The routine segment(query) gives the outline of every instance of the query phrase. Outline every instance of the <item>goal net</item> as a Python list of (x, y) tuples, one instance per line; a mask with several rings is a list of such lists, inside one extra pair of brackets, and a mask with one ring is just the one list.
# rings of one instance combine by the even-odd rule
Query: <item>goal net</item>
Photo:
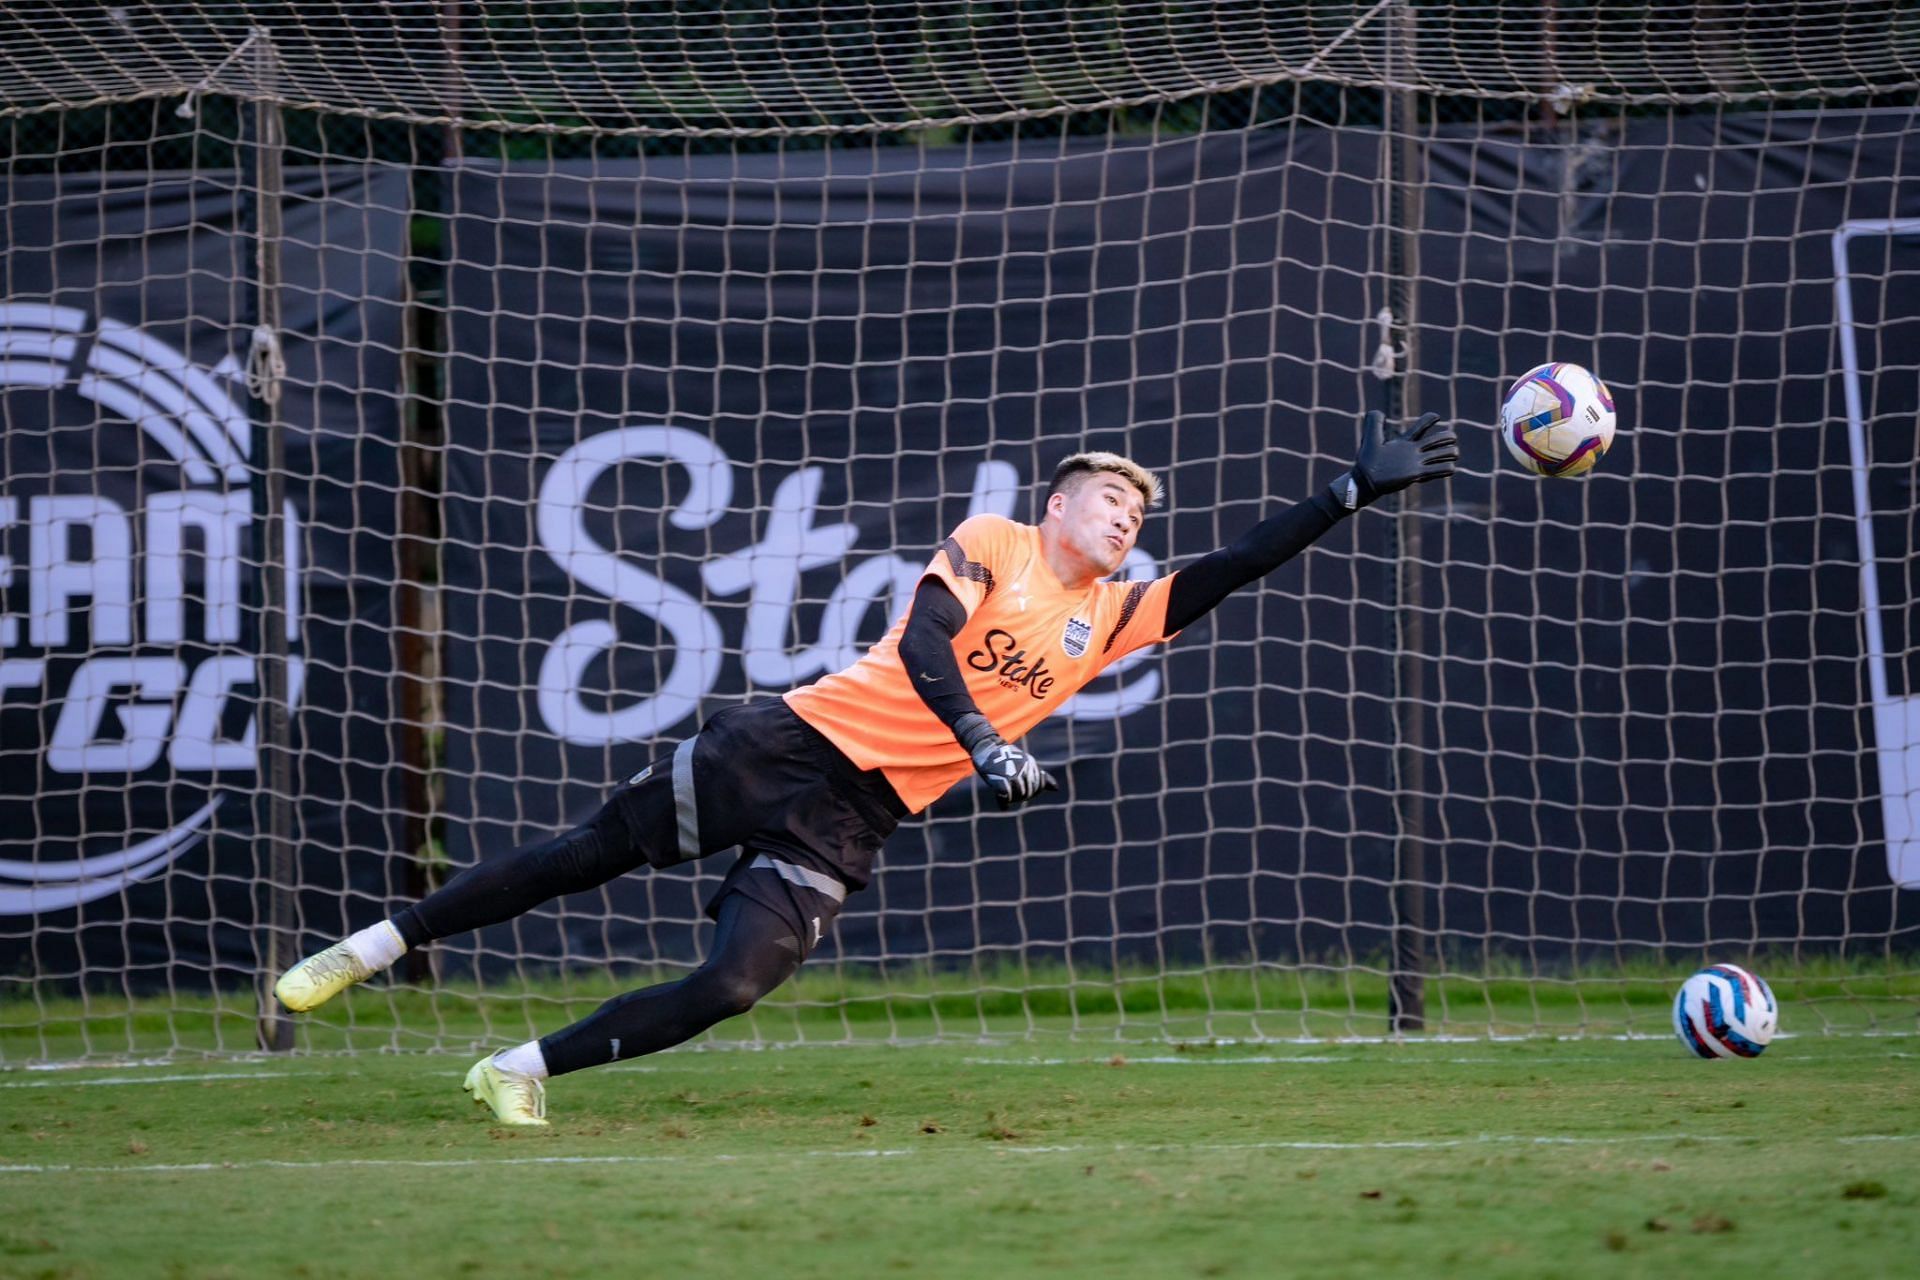
[[(898, 615), (941, 537), (980, 511), (1033, 521), (1054, 464), (1085, 448), (1123, 451), (1164, 476), (1169, 494), (1123, 573), (1165, 575), (1323, 485), (1351, 461), (1360, 413), (1438, 411), (1461, 430), (1461, 474), (1363, 514), (1169, 643), (1115, 666), (1027, 739), (1063, 791), (1010, 817), (965, 784), (900, 831), (798, 979), (707, 1044), (1070, 1034), (1087, 1040), (1664, 1033), (1676, 982), (1702, 960), (1748, 963), (1776, 986), (1789, 1032), (1913, 1030), (1920, 999), (1920, 529), (1920, 120), (1920, 16), (1904, 4), (934, 3), (337, 2), (8, 5), (0, 28), (0, 1063), (252, 1049), (286, 1035), (263, 996), (275, 970), (486, 859), (582, 820), (619, 781), (723, 708), (849, 663)], [(466, 1048), (555, 1029), (613, 993), (697, 964), (725, 858), (617, 882), (421, 953), (299, 1024), (309, 1049)], [(1514, 466), (1492, 428), (1507, 383), (1552, 359), (1593, 367), (1620, 402), (1621, 438), (1589, 477), (1540, 481)]]

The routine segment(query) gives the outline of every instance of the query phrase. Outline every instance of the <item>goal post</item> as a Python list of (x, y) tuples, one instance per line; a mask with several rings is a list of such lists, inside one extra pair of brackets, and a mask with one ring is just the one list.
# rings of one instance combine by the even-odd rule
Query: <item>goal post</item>
[[(1889, 246), (1897, 240), (1920, 244), (1920, 219), (1870, 219), (1845, 222), (1833, 235), (1836, 322), (1844, 383), (1848, 453), (1859, 558), (1861, 608), (1882, 818), (1890, 880), (1906, 889), (1920, 888), (1920, 756), (1920, 701), (1912, 682), (1911, 581), (1891, 583), (1892, 609), (1883, 602), (1882, 578), (1890, 567), (1897, 571), (1902, 559), (1897, 548), (1889, 559), (1881, 558), (1875, 533), (1876, 517), (1884, 518), (1872, 490), (1871, 479), (1877, 459), (1884, 470), (1885, 441), (1869, 442), (1868, 400), (1863, 388), (1870, 376), (1862, 361), (1860, 332), (1854, 297), (1855, 271), (1848, 248), (1857, 237)], [(1888, 634), (1897, 638), (1890, 649)]]
[[(1463, 436), (1461, 474), (1359, 517), (1165, 646), (1116, 666), (1028, 738), (1064, 793), (1007, 817), (965, 785), (902, 830), (795, 983), (710, 1039), (755, 1044), (1063, 1035), (1099, 1040), (1666, 1032), (1672, 987), (1701, 958), (1751, 964), (1782, 994), (1789, 1032), (1910, 1028), (1920, 997), (1910, 769), (1920, 557), (1912, 515), (1920, 257), (1902, 228), (1920, 219), (1920, 27), (1899, 4), (1720, 5), (905, 2), (847, 8), (438, 0), (238, 6), (164, 3), (7, 6), (0, 33), (0, 1063), (252, 1049), (281, 1035), (256, 993), (284, 957), (380, 919), (462, 866), (560, 830), (711, 713), (837, 669), (897, 617), (939, 539), (969, 513), (1032, 519), (1053, 465), (1086, 447), (1130, 453), (1168, 483), (1126, 575), (1174, 572), (1346, 467), (1362, 411), (1441, 412)], [(723, 859), (619, 882), (457, 940), (296, 1024), (311, 1050), (461, 1049), (549, 1030), (620, 989), (698, 962)], [(1507, 381), (1548, 358), (1594, 366), (1621, 400), (1621, 440), (1585, 479), (1542, 482), (1511, 467), (1491, 428)]]

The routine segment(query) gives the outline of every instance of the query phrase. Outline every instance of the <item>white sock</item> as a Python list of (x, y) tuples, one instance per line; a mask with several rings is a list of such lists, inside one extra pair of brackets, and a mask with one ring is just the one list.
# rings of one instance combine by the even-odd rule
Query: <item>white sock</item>
[(375, 972), (384, 971), (409, 949), (390, 920), (382, 922), (356, 932), (345, 940), (346, 945), (362, 962)]
[(534, 1040), (510, 1049), (497, 1052), (493, 1057), (494, 1065), (503, 1070), (542, 1079), (548, 1078), (548, 1069), (538, 1041)]

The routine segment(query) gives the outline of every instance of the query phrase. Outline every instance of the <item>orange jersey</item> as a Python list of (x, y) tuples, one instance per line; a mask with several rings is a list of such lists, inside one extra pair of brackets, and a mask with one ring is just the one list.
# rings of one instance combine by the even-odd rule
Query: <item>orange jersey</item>
[[(1148, 582), (1103, 581), (1074, 592), (1063, 586), (1043, 558), (1039, 528), (984, 514), (965, 520), (939, 548), (924, 575), (940, 578), (967, 611), (968, 619), (953, 643), (966, 691), (1003, 738), (1015, 742), (1113, 662), (1142, 647), (1168, 639), (1165, 626), (1171, 575)], [(788, 705), (862, 769), (880, 768), (908, 809), (918, 813), (973, 770), (967, 753), (916, 692), (897, 648), (911, 610), (854, 665), (784, 695)]]

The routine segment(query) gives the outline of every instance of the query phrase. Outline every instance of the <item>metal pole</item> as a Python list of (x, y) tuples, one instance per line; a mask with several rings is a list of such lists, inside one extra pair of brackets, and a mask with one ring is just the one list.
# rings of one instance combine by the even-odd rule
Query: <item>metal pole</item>
[(439, 17), (443, 43), (446, 53), (444, 84), (445, 100), (442, 110), (456, 120), (444, 126), (444, 151), (442, 164), (459, 163), (463, 158), (463, 125), (457, 121), (464, 115), (462, 56), (462, 31), (461, 0), (442, 0)]
[[(1405, 489), (1398, 519), (1397, 595), (1398, 669), (1396, 780), (1397, 841), (1395, 850), (1393, 956), (1390, 984), (1390, 1026), (1396, 1033), (1425, 1029), (1426, 912), (1425, 807), (1425, 633), (1422, 609), (1423, 516), (1418, 485)], [(1386, 28), (1389, 80), (1385, 114), (1386, 193), (1389, 205), (1387, 259), (1389, 303), (1400, 348), (1385, 389), (1389, 421), (1396, 424), (1418, 415), (1417, 306), (1418, 247), (1421, 219), (1421, 151), (1414, 61), (1415, 9), (1407, 0), (1396, 0)]]
[[(443, 417), (445, 362), (444, 312), (447, 250), (444, 235), (451, 211), (453, 175), (462, 158), (462, 0), (440, 0), (439, 23), (444, 55), (443, 110), (455, 120), (436, 129), (418, 128), (413, 158), (413, 218), (437, 220), (443, 233), (436, 254), (416, 249), (409, 255), (404, 386), (406, 391), (401, 454), (400, 585), (397, 619), (400, 726), (398, 744), (404, 788), (401, 845), (408, 853), (401, 884), (408, 900), (419, 900), (436, 888), (442, 866), (432, 854), (438, 803), (437, 760), (427, 727), (433, 708), (432, 689), (440, 668), (436, 590), (426, 582), (437, 552), (439, 468), (433, 456), (444, 441)], [(433, 981), (436, 952), (425, 944), (408, 950), (400, 972), (408, 983)]]
[(271, 982), (294, 960), (294, 860), (291, 839), (292, 805), (285, 544), (285, 437), (279, 409), (284, 371), (281, 343), (281, 259), (284, 138), (280, 108), (274, 100), (275, 56), (270, 34), (255, 30), (252, 69), (257, 96), (253, 106), (255, 318), (248, 359), (255, 526), (258, 536), (260, 625), (257, 649), (257, 778), (264, 795), (256, 810), (265, 821), (257, 834), (267, 850), (267, 925), (259, 990), (258, 1041), (262, 1048), (284, 1052), (293, 1046), (293, 1024), (271, 995)]

